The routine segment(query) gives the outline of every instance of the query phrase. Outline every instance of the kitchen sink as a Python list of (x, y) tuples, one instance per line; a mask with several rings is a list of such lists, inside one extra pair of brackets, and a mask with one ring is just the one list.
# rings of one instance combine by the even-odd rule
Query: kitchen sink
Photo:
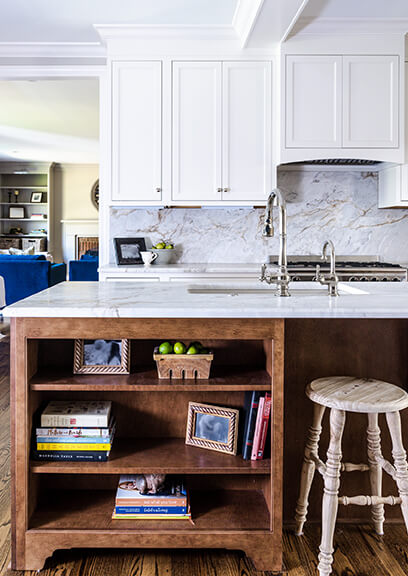
[[(270, 296), (275, 294), (276, 285), (272, 284), (271, 285), (238, 284), (234, 285), (192, 285), (188, 287), (188, 292), (194, 294), (224, 294), (232, 296), (236, 296), (249, 294)], [(323, 286), (316, 282), (293, 283), (289, 286), (289, 290), (292, 297), (303, 296), (317, 296), (328, 295), (328, 290), (326, 286)], [(339, 282), (338, 287), (339, 295), (367, 295), (369, 292), (347, 283)]]

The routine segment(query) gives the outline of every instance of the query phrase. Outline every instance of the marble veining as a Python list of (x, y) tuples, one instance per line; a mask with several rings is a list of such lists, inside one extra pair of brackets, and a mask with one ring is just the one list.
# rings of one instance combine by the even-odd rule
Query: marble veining
[[(335, 243), (337, 254), (354, 255), (378, 255), (384, 260), (403, 263), (408, 262), (408, 209), (381, 209), (377, 208), (378, 177), (376, 173), (344, 171), (286, 171), (281, 169), (278, 174), (278, 185), (286, 191), (288, 207), (288, 254), (319, 254), (323, 242), (329, 238)], [(265, 261), (268, 255), (278, 253), (278, 237), (267, 239), (261, 237), (263, 209), (259, 208), (224, 208), (154, 209), (111, 208), (111, 238), (122, 236), (144, 236), (154, 243), (163, 237), (172, 240), (177, 246), (175, 261), (181, 263), (209, 262), (248, 263)], [(113, 241), (110, 261), (114, 262)]]
[[(235, 283), (233, 293), (219, 293), (220, 284), (214, 285), (214, 293), (197, 292), (197, 285), (190, 286), (186, 283), (142, 283), (113, 282), (63, 282), (3, 309), (4, 317), (100, 317), (113, 318), (117, 317), (132, 318), (286, 318), (408, 318), (408, 283), (353, 283), (353, 293), (342, 292), (338, 298), (329, 298), (327, 289), (300, 282), (291, 286), (292, 296), (288, 298), (280, 298), (274, 295), (274, 286), (266, 287), (255, 293), (240, 292)], [(241, 288), (259, 289), (259, 282), (242, 283)]]

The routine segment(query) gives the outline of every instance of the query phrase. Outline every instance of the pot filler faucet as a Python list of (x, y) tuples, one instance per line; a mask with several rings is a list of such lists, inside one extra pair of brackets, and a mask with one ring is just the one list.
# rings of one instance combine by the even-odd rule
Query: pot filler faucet
[(268, 198), (265, 213), (264, 229), (262, 233), (264, 237), (274, 237), (273, 216), (273, 206), (276, 205), (279, 207), (279, 233), (280, 243), (279, 260), (278, 264), (279, 270), (277, 275), (267, 274), (267, 265), (263, 264), (261, 270), (259, 281), (277, 285), (276, 295), (283, 297), (291, 296), (288, 289), (291, 278), (288, 273), (287, 264), (286, 235), (286, 203), (281, 190), (276, 187), (270, 194)]

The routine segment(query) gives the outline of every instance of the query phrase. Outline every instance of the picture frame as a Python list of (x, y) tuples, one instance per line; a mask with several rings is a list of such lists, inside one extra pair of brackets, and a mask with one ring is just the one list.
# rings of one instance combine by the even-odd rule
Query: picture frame
[(35, 191), (31, 193), (30, 203), (41, 203), (42, 201), (43, 194), (44, 193)]
[(189, 401), (185, 443), (189, 445), (225, 453), (225, 454), (236, 455), (237, 453), (239, 410), (231, 408), (227, 408), (193, 402)]
[(74, 346), (74, 359), (73, 374), (130, 374), (130, 340), (126, 339), (111, 340), (99, 339), (76, 339)]
[(141, 256), (141, 252), (146, 250), (145, 238), (114, 238), (115, 245), (115, 249), (117, 262), (118, 265), (133, 265), (135, 264), (140, 265), (144, 264)]
[(9, 206), (9, 208), (8, 215), (9, 219), (24, 219), (25, 217), (25, 210), (23, 206)]

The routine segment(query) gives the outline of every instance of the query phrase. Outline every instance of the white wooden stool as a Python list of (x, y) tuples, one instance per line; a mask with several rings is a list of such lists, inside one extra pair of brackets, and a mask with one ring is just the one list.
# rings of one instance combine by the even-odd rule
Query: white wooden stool
[[(399, 387), (383, 381), (350, 377), (329, 377), (311, 381), (306, 390), (306, 394), (314, 403), (314, 411), (313, 422), (308, 434), (301, 476), (300, 491), (296, 509), (296, 534), (301, 536), (306, 519), (309, 493), (316, 468), (324, 478), (324, 491), (322, 507), (322, 533), (318, 568), (320, 576), (328, 576), (331, 572), (333, 557), (333, 536), (337, 514), (338, 504), (370, 505), (375, 529), (378, 534), (383, 534), (384, 512), (384, 504), (400, 504), (405, 524), (408, 532), (408, 464), (402, 440), (400, 415), (399, 411), (408, 407), (408, 394)], [(367, 442), (368, 464), (353, 464), (341, 462), (342, 457), (341, 444), (346, 412), (368, 413)], [(341, 471), (370, 471), (371, 495), (348, 496), (338, 497)], [(380, 429), (378, 425), (378, 413), (385, 413), (392, 442), (393, 465), (383, 457), (381, 450)], [(326, 407), (330, 408), (330, 438), (326, 464), (319, 458), (318, 449), (322, 420)], [(390, 474), (397, 484), (399, 497), (390, 496), (382, 497), (382, 470)]]

